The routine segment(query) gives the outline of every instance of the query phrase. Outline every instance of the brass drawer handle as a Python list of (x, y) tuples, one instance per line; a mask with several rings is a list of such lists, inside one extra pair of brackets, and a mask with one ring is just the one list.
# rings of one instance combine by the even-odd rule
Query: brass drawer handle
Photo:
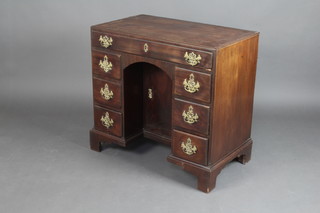
[(104, 36), (101, 35), (99, 38), (100, 45), (106, 48), (107, 48), (112, 45), (113, 40), (112, 37)]
[(200, 63), (201, 59), (201, 57), (199, 54), (198, 56), (193, 52), (190, 53), (186, 52), (185, 53), (184, 57), (187, 63), (193, 66), (198, 65), (196, 64)]
[(109, 87), (107, 83), (106, 83), (103, 89), (102, 87), (100, 90), (100, 93), (103, 98), (108, 101), (109, 100), (113, 98), (113, 91), (109, 90)]
[(200, 83), (198, 81), (196, 82), (195, 83), (194, 76), (195, 75), (191, 74), (189, 75), (189, 79), (184, 79), (183, 86), (184, 84), (184, 88), (187, 92), (192, 93), (194, 93), (198, 91), (199, 91), (200, 85)]
[(186, 113), (185, 109), (182, 114), (182, 116), (185, 122), (191, 124), (198, 122), (199, 117), (198, 114), (193, 112), (193, 108), (190, 104), (188, 111)]
[(113, 126), (114, 123), (113, 118), (112, 120), (109, 116), (109, 113), (107, 112), (106, 111), (105, 115), (102, 116), (100, 120), (101, 120), (103, 126), (104, 126), (108, 129)]
[(110, 69), (111, 71), (113, 66), (112, 63), (108, 61), (108, 57), (105, 55), (103, 60), (100, 60), (99, 63), (100, 68), (104, 70), (106, 73), (110, 71)]
[(181, 147), (184, 153), (188, 155), (192, 155), (196, 153), (197, 149), (197, 147), (190, 142), (192, 142), (190, 138), (188, 138), (186, 143), (184, 142), (181, 143)]

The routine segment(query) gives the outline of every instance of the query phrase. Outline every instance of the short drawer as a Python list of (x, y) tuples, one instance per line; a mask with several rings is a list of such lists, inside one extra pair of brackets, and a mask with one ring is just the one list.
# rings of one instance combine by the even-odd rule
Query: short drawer
[(198, 164), (207, 165), (208, 142), (208, 139), (183, 132), (181, 131), (173, 130), (172, 151), (173, 155)]
[(99, 32), (93, 31), (92, 34), (92, 46), (99, 48), (106, 49), (121, 51), (129, 53), (136, 54), (149, 57), (172, 62), (182, 64), (198, 67), (202, 67), (210, 69), (212, 68), (213, 60), (213, 53), (208, 51), (201, 50), (184, 47), (176, 46), (171, 44), (167, 44), (159, 42), (154, 42), (137, 39), (130, 38), (122, 36)]
[(93, 86), (94, 100), (95, 104), (102, 105), (110, 106), (112, 107), (121, 108), (121, 102), (122, 104), (121, 97), (121, 85), (107, 81), (101, 79), (95, 78), (93, 78)]
[(114, 135), (120, 137), (122, 137), (122, 114), (111, 110), (96, 106), (94, 108), (94, 128), (97, 130)]
[(176, 95), (179, 95), (197, 100), (205, 102), (210, 103), (211, 97), (211, 75), (209, 74), (201, 73), (181, 68), (176, 68), (174, 76), (175, 76), (175, 84), (174, 91)]
[(209, 119), (210, 109), (208, 106), (192, 103), (194, 102), (189, 102), (178, 99), (174, 99), (173, 104), (173, 108), (172, 112), (173, 118), (173, 126), (180, 129), (180, 128), (191, 131), (197, 133), (208, 135), (209, 131)]
[(110, 77), (116, 79), (121, 79), (120, 62), (120, 55), (116, 54), (103, 52), (97, 51), (92, 51), (92, 67), (93, 73), (98, 75), (102, 77)]

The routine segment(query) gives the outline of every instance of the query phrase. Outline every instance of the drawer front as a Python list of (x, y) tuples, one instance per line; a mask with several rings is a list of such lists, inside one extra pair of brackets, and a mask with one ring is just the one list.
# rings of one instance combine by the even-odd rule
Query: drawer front
[[(156, 42), (142, 40), (118, 36), (92, 31), (92, 46), (125, 52), (149, 57), (163, 60), (168, 61), (175, 63), (183, 64), (198, 67), (202, 67), (210, 69), (212, 68), (213, 53), (205, 51), (182, 47)], [(106, 45), (102, 42), (102, 38), (109, 39), (111, 45)]]
[(122, 104), (121, 97), (121, 86), (118, 84), (102, 80), (102, 79), (93, 78), (93, 86), (94, 100), (95, 104), (102, 105), (110, 106), (112, 107), (121, 108), (121, 102)]
[(173, 117), (173, 126), (177, 128), (181, 128), (187, 130), (197, 133), (208, 135), (209, 121), (209, 107), (202, 105), (197, 104), (190, 102), (183, 101), (178, 99), (174, 99), (173, 104), (173, 109), (172, 113)]
[(94, 108), (94, 125), (95, 129), (100, 131), (114, 135), (120, 137), (122, 137), (122, 114), (117, 112), (112, 111), (107, 109), (96, 106)]
[(174, 90), (175, 94), (180, 95), (197, 100), (205, 102), (210, 103), (211, 93), (211, 75), (209, 74), (202, 73), (196, 72), (189, 70), (180, 68), (176, 68), (175, 73), (175, 88)]
[(198, 164), (207, 165), (208, 142), (208, 140), (209, 139), (200, 137), (180, 131), (174, 130), (173, 133), (172, 147), (172, 151), (173, 155)]
[(116, 54), (107, 53), (98, 51), (92, 51), (92, 67), (93, 73), (99, 75), (99, 76), (108, 78), (108, 77), (116, 79), (121, 79), (120, 62), (120, 55)]

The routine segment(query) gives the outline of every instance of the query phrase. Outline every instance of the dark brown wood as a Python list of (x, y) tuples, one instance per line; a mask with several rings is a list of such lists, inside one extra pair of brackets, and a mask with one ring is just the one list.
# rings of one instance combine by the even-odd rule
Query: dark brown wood
[[(101, 105), (103, 107), (111, 107), (120, 108), (122, 107), (121, 86), (120, 84), (115, 83), (108, 81), (103, 80), (98, 78), (93, 78), (93, 89), (94, 101), (97, 105)], [(113, 96), (111, 99), (107, 100), (100, 94), (101, 89), (104, 89), (106, 84), (107, 84), (110, 91), (112, 91), (113, 95)]]
[(137, 135), (134, 135), (131, 137), (126, 138), (126, 139), (115, 136), (112, 135), (95, 129), (91, 129), (90, 132), (90, 148), (95, 151), (99, 152), (102, 151), (102, 144), (112, 144), (110, 143), (116, 144), (120, 146), (125, 147), (130, 146), (130, 145), (135, 143), (137, 141), (134, 139), (141, 137), (142, 135), (141, 133)]
[[(137, 141), (141, 136), (170, 145), (172, 151), (167, 160), (179, 166), (198, 177), (198, 189), (204, 192), (210, 192), (215, 186), (217, 177), (225, 165), (234, 159), (244, 164), (250, 160), (252, 147), (251, 131), (254, 88), (257, 59), (258, 41), (259, 34), (256, 32), (150, 16), (141, 15), (93, 26), (91, 28), (92, 62), (94, 103), (94, 127), (90, 132), (90, 146), (92, 150), (101, 151), (103, 143), (113, 143), (125, 147)], [(187, 92), (184, 87), (183, 82), (189, 79), (192, 74), (200, 86), (199, 90), (193, 93)], [(200, 62), (193, 66), (187, 63), (184, 57), (185, 52), (193, 52), (201, 57)], [(198, 115), (198, 121), (191, 124), (184, 121), (183, 112), (188, 112), (190, 106), (193, 106), (193, 113)], [(106, 55), (113, 65), (113, 69), (105, 73), (100, 67), (98, 62)], [(108, 101), (102, 98), (100, 91), (106, 83), (113, 92), (115, 97)], [(102, 125), (101, 118), (107, 111), (115, 123), (109, 129)], [(112, 45), (106, 48), (101, 46), (99, 38), (105, 35), (112, 38)], [(149, 89), (152, 89), (152, 98), (149, 98)], [(191, 152), (186, 145), (188, 140), (191, 147)]]
[[(114, 135), (120, 137), (122, 137), (122, 114), (109, 109), (106, 109), (101, 107), (95, 106), (94, 111), (94, 128), (100, 131)], [(113, 121), (113, 126), (112, 126), (109, 128), (105, 127), (102, 122), (101, 119), (102, 116), (105, 116), (106, 111), (107, 113), (108, 111), (110, 119), (114, 120)]]
[(101, 144), (103, 139), (101, 138), (99, 138), (98, 134), (96, 134), (95, 135), (94, 130), (90, 130), (90, 148), (95, 151), (99, 152), (103, 151), (102, 150)]
[(143, 132), (143, 136), (146, 138), (162, 143), (166, 145), (171, 146), (172, 138), (164, 135), (163, 136), (152, 132), (147, 130), (144, 130)]
[(258, 46), (258, 36), (255, 36), (250, 39), (247, 39), (224, 48), (218, 50), (217, 59), (214, 88), (214, 100), (211, 117), (212, 123), (212, 130), (210, 150), (210, 163), (214, 164), (222, 158), (239, 147), (242, 144), (249, 138), (250, 138), (251, 132), (253, 105), (253, 98), (255, 81), (256, 65)]
[(123, 71), (123, 88), (124, 96), (123, 94), (124, 100), (123, 99), (124, 107), (124, 133), (126, 138), (134, 135), (138, 135), (143, 132), (143, 75), (143, 71), (140, 63), (134, 63), (129, 66), (125, 67)]
[[(123, 84), (124, 90), (124, 105), (125, 111), (124, 115), (125, 129), (125, 136), (138, 133), (139, 132), (143, 132), (144, 137), (170, 145), (171, 143), (171, 99), (172, 77), (174, 68), (173, 64), (145, 57), (122, 53), (122, 63), (124, 80)], [(158, 92), (154, 93), (156, 95), (152, 101), (160, 104), (160, 106), (154, 103), (152, 108), (154, 112), (155, 116), (162, 114), (163, 117), (159, 120), (155, 119), (151, 123), (152, 130), (148, 130), (148, 125), (145, 119), (148, 113), (145, 108), (146, 106), (143, 102), (147, 100), (148, 94), (148, 86), (144, 85), (148, 79), (145, 73), (149, 73), (151, 80), (160, 78), (163, 79), (153, 83), (152, 86), (158, 88)], [(157, 74), (156, 78), (151, 76), (150, 73)]]
[(235, 159), (241, 160), (239, 161), (244, 164), (250, 160), (252, 147), (252, 142), (251, 137), (237, 149), (221, 160), (217, 163), (213, 165), (206, 166), (202, 166), (186, 160), (177, 157), (172, 154), (168, 156), (167, 160), (170, 162), (182, 167), (184, 170), (189, 172), (198, 177), (198, 189), (202, 191), (207, 193), (211, 191), (215, 187), (216, 183), (216, 179), (225, 165)]
[(227, 45), (236, 41), (242, 40), (257, 33), (255, 32), (225, 27), (192, 22), (159, 17), (144, 15), (139, 15), (137, 16), (129, 17), (127, 18), (97, 25), (91, 27), (91, 30), (96, 31), (112, 33), (129, 37), (161, 42), (186, 47), (191, 47), (206, 50), (213, 50)]
[[(208, 104), (211, 100), (211, 75), (193, 71), (194, 70), (189, 70), (177, 67), (175, 73), (175, 86), (174, 91), (176, 95), (184, 96), (184, 98), (190, 98), (191, 100), (203, 102)], [(200, 86), (199, 91), (195, 92), (196, 93), (191, 93), (185, 90), (183, 83), (185, 80), (189, 80), (191, 73), (194, 77), (194, 80), (200, 84)]]
[[(112, 79), (112, 78), (116, 79), (120, 79), (121, 78), (120, 63), (120, 55), (104, 51), (105, 52), (95, 50), (93, 51), (92, 52), (92, 69), (93, 73), (101, 78)], [(105, 72), (99, 65), (100, 60), (102, 61), (104, 60), (104, 56), (106, 56), (108, 57), (108, 61), (112, 63), (112, 70)]]
[[(153, 42), (144, 40), (134, 39), (127, 37), (115, 35), (111, 33), (98, 32), (94, 31), (92, 33), (92, 45), (96, 48), (100, 48), (101, 50), (106, 49), (100, 45), (99, 38), (101, 36), (107, 36), (113, 38), (113, 42), (112, 46), (108, 47), (109, 50), (123, 51), (128, 53), (137, 54), (152, 58), (183, 64), (187, 64), (183, 56), (186, 52), (190, 53), (193, 52), (198, 55), (199, 53), (202, 58), (201, 62), (195, 66), (199, 67), (212, 68), (212, 61), (213, 57), (212, 56), (214, 53), (200, 50), (176, 46), (177, 45), (169, 45), (166, 43)], [(148, 46), (148, 50), (146, 53), (144, 50), (144, 46), (146, 43)]]
[[(171, 74), (170, 76), (160, 68), (147, 62), (144, 58), (129, 57), (138, 59), (139, 62), (132, 62), (123, 70), (124, 81), (123, 88), (124, 86), (125, 118), (125, 135), (126, 137), (143, 131), (146, 136), (150, 136), (153, 140), (156, 134), (158, 136), (159, 140), (163, 142), (163, 138), (168, 138), (165, 141), (171, 140), (171, 109), (171, 99), (172, 85)], [(152, 99), (149, 98), (148, 89), (152, 89)], [(124, 57), (124, 61), (126, 61), (126, 57)]]
[[(172, 147), (171, 145), (173, 155), (192, 162), (204, 165), (207, 165), (207, 156), (208, 144), (208, 140), (209, 139), (200, 137), (180, 131), (174, 130), (173, 132), (172, 145)], [(189, 155), (184, 152), (183, 151), (181, 147), (182, 142), (186, 143), (187, 139), (191, 139), (192, 143), (192, 145), (197, 147), (196, 153)]]
[(151, 58), (145, 56), (141, 56), (124, 53), (122, 53), (122, 58), (121, 63), (122, 69), (125, 69), (131, 65), (132, 65), (140, 63), (140, 64), (145, 63), (151, 64), (159, 68), (168, 75), (172, 82), (173, 80), (173, 75), (176, 65), (176, 64), (170, 62), (164, 61), (159, 60)]
[[(209, 129), (210, 119), (209, 114), (210, 116), (210, 109), (209, 107), (205, 105), (201, 105), (193, 102), (186, 101), (179, 99), (174, 99), (173, 104), (172, 110), (173, 118), (173, 124), (174, 128), (179, 129), (197, 134), (204, 135), (208, 135), (209, 133)], [(182, 115), (184, 111), (188, 112), (190, 105), (191, 107), (192, 105), (194, 114), (197, 114), (199, 118), (197, 122), (191, 124), (184, 121), (184, 119)]]
[[(150, 64), (144, 63), (142, 64), (143, 74), (143, 85), (144, 83), (143, 92), (143, 106), (144, 114), (143, 118), (144, 122), (144, 130), (156, 134), (163, 136), (161, 137), (171, 138), (171, 133), (172, 129), (171, 124), (171, 111), (172, 87), (171, 80), (167, 74), (159, 68)], [(149, 95), (149, 90), (152, 92)]]

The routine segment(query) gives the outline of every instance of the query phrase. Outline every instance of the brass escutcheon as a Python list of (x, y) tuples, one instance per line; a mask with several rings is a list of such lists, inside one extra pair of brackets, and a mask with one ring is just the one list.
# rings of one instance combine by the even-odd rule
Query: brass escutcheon
[(197, 149), (198, 148), (194, 145), (192, 145), (192, 140), (189, 138), (187, 138), (187, 142), (186, 143), (184, 142), (181, 143), (181, 147), (184, 153), (188, 155), (192, 155), (196, 153)]
[(184, 84), (184, 88), (187, 92), (192, 93), (194, 93), (198, 91), (199, 91), (200, 85), (200, 83), (198, 81), (196, 82), (195, 83), (194, 76), (195, 75), (191, 74), (189, 75), (189, 79), (184, 79), (183, 86)]
[(144, 52), (148, 52), (148, 44), (146, 42), (144, 45)]
[(149, 88), (148, 91), (148, 98), (151, 99), (153, 98), (153, 93), (151, 88)]
[(106, 48), (107, 48), (112, 45), (113, 40), (112, 37), (104, 36), (101, 35), (99, 38), (100, 45)]
[(200, 63), (201, 59), (201, 57), (199, 54), (198, 56), (193, 52), (190, 53), (186, 52), (185, 53), (184, 57), (187, 63), (193, 66), (198, 65), (196, 64)]
[(109, 87), (107, 83), (106, 83), (103, 89), (102, 87), (100, 90), (100, 93), (103, 98), (108, 101), (109, 100), (113, 98), (113, 93), (110, 89), (109, 91)]
[(197, 115), (198, 114), (193, 112), (193, 108), (190, 104), (188, 111), (186, 113), (185, 109), (182, 114), (182, 116), (185, 122), (191, 124), (198, 122), (199, 116)]
[(103, 60), (100, 60), (99, 63), (100, 69), (101, 67), (104, 71), (105, 72), (107, 73), (108, 71), (109, 73), (110, 69), (111, 71), (113, 66), (112, 63), (108, 61), (108, 57), (105, 55)]
[(102, 116), (100, 120), (101, 120), (103, 126), (104, 126), (108, 129), (113, 126), (114, 123), (113, 118), (112, 120), (109, 116), (109, 113), (107, 112), (104, 113), (106, 114)]

